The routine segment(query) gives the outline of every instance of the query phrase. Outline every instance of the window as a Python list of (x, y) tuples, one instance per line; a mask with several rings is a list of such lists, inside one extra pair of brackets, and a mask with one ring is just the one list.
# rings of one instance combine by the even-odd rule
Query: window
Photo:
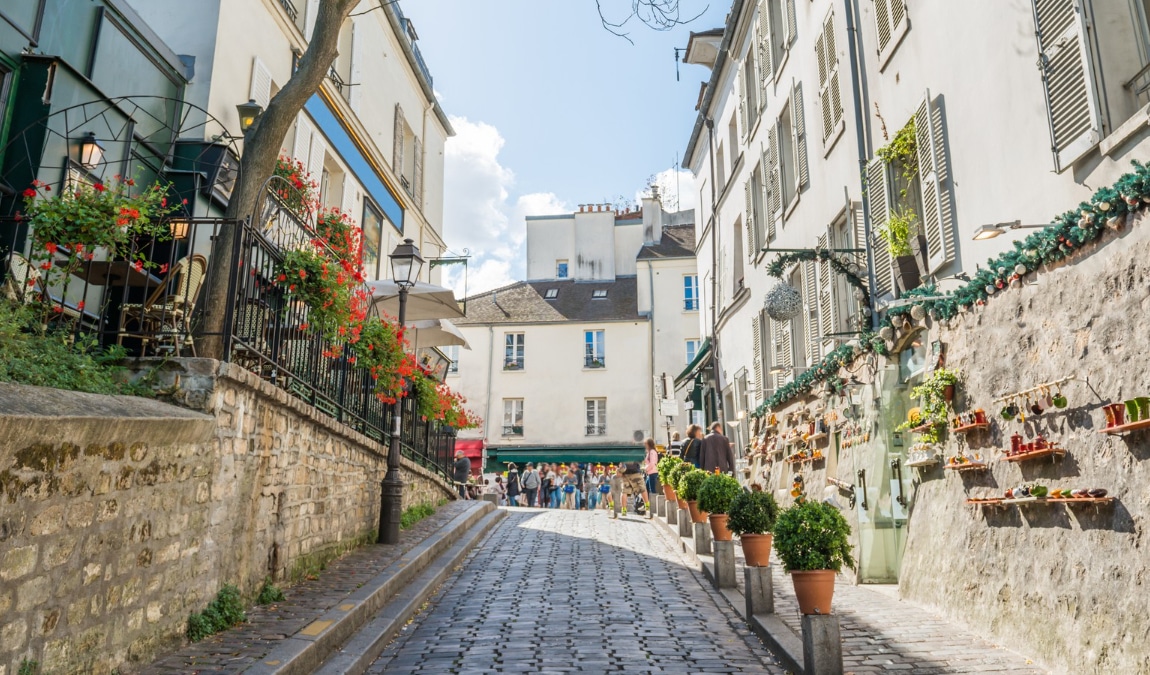
[(459, 345), (449, 345), (441, 348), (444, 353), (450, 360), (447, 371), (448, 374), (458, 374), (459, 356), (460, 349)]
[(507, 333), (505, 336), (505, 351), (504, 370), (522, 370), (525, 364), (524, 353), (525, 335), (522, 333)]
[[(738, 124), (736, 117), (732, 114), (728, 127), (728, 133), (727, 146), (730, 150), (729, 155), (729, 169), (733, 177), (734, 169), (737, 162), (739, 145)], [(749, 128), (744, 122), (744, 131)]]
[(819, 103), (822, 125), (822, 139), (825, 147), (836, 140), (845, 127), (841, 102), (838, 55), (834, 27), (834, 16), (832, 11), (825, 19), (822, 32), (818, 38), (815, 46), (819, 77)]
[(547, 289), (545, 293), (545, 299), (556, 299), (558, 294), (558, 289), (551, 288), (553, 289)]
[(584, 347), (584, 354), (585, 368), (601, 368), (605, 367), (605, 336), (603, 330), (589, 330), (585, 332)]
[(693, 274), (684, 275), (684, 309), (687, 311), (697, 311), (699, 308), (699, 299), (698, 276)]
[(783, 108), (777, 123), (779, 146), (779, 167), (782, 191), (781, 195), (782, 205), (785, 213), (797, 193), (795, 181), (793, 130), (791, 108), (789, 104)]
[(352, 65), (354, 34), (354, 21), (348, 19), (342, 24), (338, 38), (338, 54), (336, 59), (329, 69), (328, 78), (342, 97), (350, 103), (353, 89), (352, 76)]
[(756, 402), (767, 398), (766, 389), (773, 389), (768, 379), (772, 366), (772, 350), (774, 343), (771, 321), (765, 310), (761, 310), (752, 319), (753, 373), (755, 388), (757, 392), (751, 396), (757, 396)]
[(503, 399), (504, 411), (503, 436), (523, 436), (523, 419), (524, 403), (523, 399)]
[(365, 274), (368, 279), (380, 279), (380, 270), (382, 237), (384, 218), (382, 213), (365, 195), (363, 202), (362, 226), (363, 230), (363, 261)]
[[(807, 363), (806, 354), (807, 318), (805, 298), (804, 299), (804, 310), (790, 320), (790, 330), (789, 343), (791, 350), (789, 364), (793, 366), (803, 366)], [(802, 269), (800, 264), (791, 274), (788, 279), (788, 283), (794, 289), (803, 289)]]
[(423, 149), (421, 140), (416, 137), (407, 122), (401, 106), (396, 103), (393, 130), (393, 158), (392, 169), (397, 175), (404, 191), (415, 200), (418, 207), (422, 209), (423, 191)]
[(747, 252), (748, 259), (753, 262), (761, 250), (770, 240), (773, 236), (773, 227), (768, 229), (768, 219), (764, 209), (763, 191), (763, 167), (757, 162), (745, 186), (746, 206), (745, 218), (746, 222)]
[[(3, 130), (6, 126), (8, 111), (8, 105), (12, 76), (10, 70), (0, 63), (0, 148), (6, 147), (6, 136), (2, 135)], [(230, 153), (225, 153), (225, 157), (231, 157)]]
[(606, 434), (606, 398), (590, 398), (586, 400), (586, 436), (601, 436)]
[(733, 235), (732, 242), (733, 246), (731, 270), (732, 292), (736, 294), (741, 291), (744, 285), (744, 251), (742, 218), (740, 217), (733, 225)]
[(749, 134), (757, 121), (760, 108), (759, 93), (759, 79), (757, 73), (753, 47), (747, 51), (744, 60), (742, 78), (742, 95), (745, 99), (742, 103), (745, 107), (745, 122), (744, 135)]
[[(906, 5), (904, 0), (874, 0), (875, 6), (875, 16), (878, 40), (880, 70), (884, 68), (909, 28)], [(1069, 9), (1072, 3), (1047, 3), (1053, 5), (1065, 4)]]
[(597, 299), (603, 299), (607, 298), (608, 293), (608, 289), (597, 289), (592, 291), (592, 298)]
[(558, 260), (556, 264), (556, 279), (564, 279), (568, 278), (568, 260)]
[(760, 0), (758, 9), (759, 15), (758, 32), (761, 78), (765, 83), (777, 79), (796, 36), (796, 13), (794, 0)]
[(768, 145), (767, 152), (770, 169), (768, 188), (770, 213), (769, 218), (785, 219), (800, 192), (809, 182), (801, 83), (796, 83), (792, 89), (791, 96), (768, 135)]
[(698, 350), (700, 346), (700, 339), (688, 339), (686, 342), (686, 363), (689, 364), (694, 360), (698, 353)]

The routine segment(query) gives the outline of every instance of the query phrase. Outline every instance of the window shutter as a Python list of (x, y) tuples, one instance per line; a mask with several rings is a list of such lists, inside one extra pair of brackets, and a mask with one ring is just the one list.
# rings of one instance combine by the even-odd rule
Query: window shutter
[[(360, 67), (362, 63), (362, 46), (357, 34), (358, 24), (353, 20), (351, 27), (350, 43), (349, 47), (350, 57), (348, 72), (349, 85), (360, 82)], [(361, 98), (362, 87), (356, 86), (348, 86), (348, 103), (353, 110), (359, 112), (359, 105)]]
[(357, 201), (357, 191), (354, 182), (349, 174), (345, 174), (343, 179), (341, 208), (351, 214), (356, 221), (360, 220), (358, 216), (359, 212)]
[(878, 42), (878, 48), (880, 53), (884, 51), (890, 42), (891, 36), (890, 4), (891, 0), (874, 0), (875, 8), (875, 14)]
[(250, 85), (249, 98), (257, 103), (266, 109), (269, 105), (272, 80), (271, 73), (259, 58), (255, 57), (253, 60), (252, 72)]
[(306, 4), (305, 11), (305, 22), (304, 35), (305, 39), (310, 40), (316, 21), (318, 13), (319, 0), (305, 0)]
[(759, 88), (759, 95), (758, 99), (760, 115), (766, 110), (769, 89), (768, 84), (771, 80), (770, 76), (765, 72), (768, 66), (765, 60), (765, 56), (763, 48), (763, 39), (760, 28), (756, 30), (753, 50), (757, 59), (756, 64), (757, 69), (756, 74), (758, 80), (757, 85)]
[(758, 251), (756, 246), (753, 201), (753, 182), (749, 177), (745, 185), (745, 196), (746, 202), (745, 225), (747, 240), (747, 251), (748, 259), (753, 262)]
[(760, 314), (756, 314), (752, 318), (753, 363), (753, 367), (754, 385), (757, 391), (753, 397), (753, 401), (757, 402), (759, 396), (761, 396), (763, 385), (762, 340), (762, 318)]
[(312, 132), (311, 126), (302, 111), (297, 117), (295, 136), (293, 144), (292, 157), (302, 163), (306, 167), (308, 166), (310, 145)]
[(905, 0), (875, 0), (875, 16), (878, 39), (878, 51), (880, 59), (880, 70), (884, 68), (890, 56), (901, 39), (909, 28)]
[(414, 161), (413, 194), (417, 206), (421, 211), (423, 206), (423, 145), (420, 139), (416, 137), (413, 144)]
[(760, 169), (762, 188), (762, 204), (764, 212), (763, 216), (766, 221), (764, 246), (774, 240), (776, 234), (775, 217), (771, 200), (772, 196), (771, 179), (770, 148), (764, 148), (761, 154)]
[(893, 291), (892, 263), (887, 245), (878, 234), (879, 230), (886, 226), (889, 216), (889, 197), (886, 164), (881, 158), (875, 158), (867, 165), (867, 190), (870, 217), (876, 281), (876, 287), (872, 293), (876, 299)]
[[(818, 299), (820, 330), (825, 340), (831, 333), (835, 332), (835, 313), (833, 291), (834, 284), (833, 271), (828, 261), (821, 261), (819, 265), (818, 275), (819, 295)], [(818, 249), (830, 249), (829, 233), (818, 238)]]
[(759, 0), (759, 31), (760, 41), (759, 46), (761, 58), (760, 62), (762, 69), (761, 75), (765, 92), (767, 83), (773, 81), (774, 75), (773, 52), (771, 34), (769, 0)]
[(1056, 171), (1061, 172), (1095, 146), (1100, 139), (1101, 119), (1092, 67), (1090, 50), (1086, 40), (1086, 23), (1081, 2), (1076, 0), (1034, 0), (1034, 14), (1040, 57), (1039, 61), (1046, 97)]
[(782, 388), (790, 374), (787, 370), (793, 365), (791, 341), (791, 320), (785, 321), (771, 321), (774, 337), (775, 357), (772, 362), (785, 369), (782, 373), (776, 375), (775, 384), (776, 388)]
[(314, 180), (319, 183), (322, 174), (326, 149), (326, 145), (322, 136), (319, 131), (313, 129), (311, 136), (311, 143), (308, 166), (308, 170)]
[(795, 0), (786, 0), (785, 10), (787, 17), (786, 47), (789, 49), (790, 44), (797, 38), (797, 20), (795, 6)]
[(830, 99), (827, 90), (827, 85), (829, 78), (828, 56), (825, 43), (826, 36), (824, 32), (815, 43), (816, 58), (819, 75), (819, 105), (822, 118), (822, 138), (824, 142), (829, 138), (833, 127)]
[(816, 262), (807, 260), (803, 262), (802, 272), (805, 319), (804, 324), (804, 346), (807, 362), (812, 366), (818, 362), (820, 350), (819, 346), (818, 297), (818, 287), (816, 275)]
[[(744, 80), (742, 63), (736, 75), (736, 84), (739, 96), (739, 119), (741, 134), (745, 136), (749, 132), (748, 123), (748, 108), (745, 87), (750, 85)], [(732, 157), (737, 157), (737, 148), (733, 147), (729, 149)], [(747, 58), (751, 57), (748, 53)]]
[(401, 106), (397, 103), (395, 107), (393, 131), (393, 157), (392, 168), (394, 173), (398, 176), (402, 175), (404, 152), (404, 139), (406, 124)]
[(768, 136), (768, 147), (770, 167), (769, 183), (770, 199), (770, 211), (772, 215), (772, 228), (775, 220), (780, 216), (783, 208), (781, 174), (779, 164), (778, 126), (772, 123)]
[(953, 259), (955, 250), (952, 206), (946, 178), (946, 158), (943, 144), (941, 110), (931, 104), (930, 95), (928, 90), (915, 116), (918, 168), (923, 204), (923, 226), (927, 241), (929, 272), (934, 272)]
[(841, 97), (839, 86), (838, 58), (835, 41), (833, 13), (829, 13), (825, 21), (822, 34), (816, 45), (817, 58), (819, 63), (820, 81), (819, 100), (823, 126), (822, 130), (824, 143), (832, 136), (842, 120)]
[(794, 131), (795, 151), (797, 170), (797, 189), (801, 189), (809, 184), (809, 171), (805, 127), (805, 116), (801, 82), (796, 82), (793, 87), (792, 94), (792, 127)]

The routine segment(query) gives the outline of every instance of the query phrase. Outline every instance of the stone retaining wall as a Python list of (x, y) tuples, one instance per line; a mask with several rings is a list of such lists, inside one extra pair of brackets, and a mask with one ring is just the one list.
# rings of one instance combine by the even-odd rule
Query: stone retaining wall
[[(141, 364), (181, 407), (136, 398), (100, 396), (14, 385), (0, 385), (0, 547), (0, 675), (15, 675), (22, 658), (40, 661), (45, 673), (106, 673), (150, 660), (158, 651), (180, 644), (188, 612), (201, 610), (223, 584), (234, 583), (249, 597), (268, 575), (282, 583), (316, 570), (343, 551), (374, 540), (379, 512), (380, 482), (387, 468), (382, 447), (234, 366), (202, 358)], [(403, 476), (406, 485), (404, 507), (452, 497), (449, 487), (432, 473), (405, 460)]]

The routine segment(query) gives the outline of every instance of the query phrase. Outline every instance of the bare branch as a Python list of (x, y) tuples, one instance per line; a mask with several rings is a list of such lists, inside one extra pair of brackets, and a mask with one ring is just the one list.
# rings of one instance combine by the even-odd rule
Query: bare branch
[(603, 28), (612, 34), (625, 39), (632, 44), (634, 43), (623, 29), (632, 19), (636, 19), (650, 28), (657, 31), (667, 31), (679, 25), (685, 25), (697, 19), (707, 11), (709, 5), (690, 18), (682, 18), (681, 0), (630, 0), (630, 11), (621, 21), (610, 21), (603, 12), (602, 0), (595, 0)]

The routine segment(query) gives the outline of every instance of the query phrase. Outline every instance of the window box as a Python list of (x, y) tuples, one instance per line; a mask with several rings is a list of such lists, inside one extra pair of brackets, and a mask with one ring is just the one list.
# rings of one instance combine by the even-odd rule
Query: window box
[(523, 436), (523, 427), (520, 425), (505, 425), (503, 428), (503, 436)]
[(598, 369), (605, 368), (605, 359), (599, 358), (585, 357), (585, 368), (592, 369)]

